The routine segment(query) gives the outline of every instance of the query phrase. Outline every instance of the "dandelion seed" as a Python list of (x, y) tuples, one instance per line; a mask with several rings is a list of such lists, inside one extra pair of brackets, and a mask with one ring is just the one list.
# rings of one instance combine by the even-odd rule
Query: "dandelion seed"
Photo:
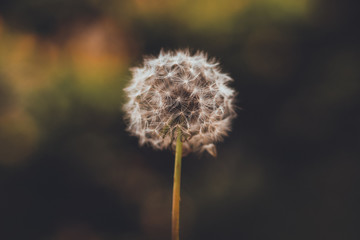
[(132, 135), (139, 136), (139, 144), (149, 144), (156, 149), (175, 148), (178, 133), (176, 129), (180, 129), (184, 137), (183, 152), (184, 156), (191, 152), (199, 152), (208, 151), (211, 155), (216, 156), (215, 143), (222, 140), (227, 134), (230, 129), (231, 120), (235, 117), (234, 100), (235, 91), (229, 87), (228, 83), (232, 80), (229, 76), (221, 72), (217, 62), (208, 59), (206, 54), (199, 52), (192, 56), (188, 51), (165, 52), (161, 51), (157, 58), (146, 58), (142, 67), (131, 69), (133, 76), (129, 86), (125, 90), (129, 99), (124, 106), (125, 117), (128, 122), (128, 130)]

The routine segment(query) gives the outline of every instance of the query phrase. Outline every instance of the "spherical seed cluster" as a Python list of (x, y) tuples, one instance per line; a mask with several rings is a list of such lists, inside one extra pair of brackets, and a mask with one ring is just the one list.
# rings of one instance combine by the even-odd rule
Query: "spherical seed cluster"
[(183, 145), (183, 154), (185, 155), (190, 152), (207, 150), (211, 155), (216, 156), (216, 149), (214, 143), (222, 139), (230, 129), (230, 122), (236, 116), (233, 103), (235, 91), (226, 85), (233, 80), (225, 74), (221, 73), (217, 63), (213, 60), (208, 60), (204, 53), (199, 52), (192, 56), (188, 51), (165, 52), (161, 51), (159, 57), (145, 59), (142, 67), (131, 69), (133, 76), (129, 86), (125, 90), (129, 101), (124, 105), (125, 117), (128, 122), (128, 131), (138, 137), (141, 145), (148, 143), (158, 150), (170, 147), (175, 148), (177, 133), (181, 130)]

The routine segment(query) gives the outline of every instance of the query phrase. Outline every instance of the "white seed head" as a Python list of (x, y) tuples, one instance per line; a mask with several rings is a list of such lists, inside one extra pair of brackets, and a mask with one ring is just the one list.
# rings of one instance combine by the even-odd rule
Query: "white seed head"
[(133, 135), (138, 136), (140, 145), (149, 144), (156, 149), (175, 148), (178, 127), (182, 132), (183, 150), (184, 155), (193, 152), (207, 150), (211, 155), (216, 156), (216, 149), (214, 143), (221, 140), (229, 132), (231, 121), (235, 116), (234, 103), (235, 91), (226, 85), (233, 79), (221, 72), (217, 62), (208, 59), (205, 53), (199, 52), (192, 56), (187, 51), (165, 52), (161, 51), (157, 58), (146, 58), (142, 67), (131, 69), (133, 76), (128, 87), (124, 89), (128, 97), (128, 101), (123, 107), (128, 125), (127, 130)]

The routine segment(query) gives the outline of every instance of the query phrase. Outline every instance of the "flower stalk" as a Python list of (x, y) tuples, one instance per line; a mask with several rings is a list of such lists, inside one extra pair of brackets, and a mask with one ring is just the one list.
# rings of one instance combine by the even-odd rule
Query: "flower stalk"
[(139, 137), (139, 145), (147, 144), (156, 149), (175, 149), (174, 176), (172, 206), (172, 240), (179, 240), (180, 191), (181, 167), (182, 154), (185, 156), (191, 152), (201, 152), (206, 151), (216, 158), (216, 150), (215, 143), (223, 140), (230, 130), (231, 121), (236, 116), (234, 102), (236, 93), (234, 89), (230, 88), (229, 83), (234, 80), (226, 74), (222, 73), (218, 63), (213, 59), (209, 59), (205, 53), (199, 52), (192, 55), (188, 50), (168, 51), (170, 52), (161, 51), (158, 57), (146, 57), (142, 65), (131, 69), (133, 75), (129, 85), (124, 89), (128, 97), (128, 101), (123, 107), (125, 114), (125, 119), (128, 125), (127, 130), (133, 135)]
[(176, 145), (175, 161), (174, 168), (174, 177), (173, 188), (172, 209), (172, 240), (179, 240), (179, 226), (180, 204), (180, 191), (181, 173), (182, 151), (182, 133), (179, 127), (178, 129)]

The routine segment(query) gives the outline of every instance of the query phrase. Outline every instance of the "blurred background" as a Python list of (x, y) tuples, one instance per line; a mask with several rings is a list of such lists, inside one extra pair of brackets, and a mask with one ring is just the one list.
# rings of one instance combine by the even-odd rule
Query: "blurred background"
[(121, 105), (126, 99), (122, 90), (131, 77), (129, 67), (141, 64), (143, 55), (157, 55), (161, 49), (189, 48), (193, 51), (202, 50), (219, 60), (223, 69), (235, 79), (232, 85), (238, 92), (237, 104), (240, 108), (230, 136), (218, 145), (218, 157), (190, 155), (184, 158), (182, 177), (181, 239), (193, 240), (206, 239), (315, 239), (360, 239), (359, 223), (360, 117), (360, 89), (359, 4), (349, 0), (149, 0), (1, 0), (0, 5), (0, 240), (115, 240), (169, 239), (173, 164), (174, 156), (170, 151), (155, 151), (148, 147), (139, 147), (136, 138), (128, 135), (122, 118)]

